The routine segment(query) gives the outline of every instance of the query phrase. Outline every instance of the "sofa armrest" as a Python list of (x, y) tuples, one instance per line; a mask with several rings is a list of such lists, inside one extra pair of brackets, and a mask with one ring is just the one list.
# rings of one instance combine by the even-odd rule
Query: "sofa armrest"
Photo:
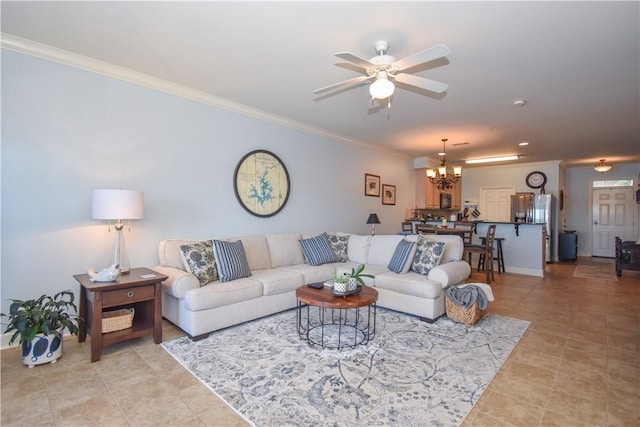
[(200, 284), (197, 278), (193, 274), (173, 267), (155, 266), (152, 268), (159, 273), (168, 276), (168, 279), (162, 282), (162, 288), (164, 292), (173, 296), (176, 298), (183, 299), (187, 291), (199, 288)]
[(428, 274), (428, 279), (441, 283), (443, 288), (453, 285), (461, 283), (469, 277), (471, 273), (470, 265), (465, 261), (453, 261), (443, 264), (441, 264), (430, 270)]

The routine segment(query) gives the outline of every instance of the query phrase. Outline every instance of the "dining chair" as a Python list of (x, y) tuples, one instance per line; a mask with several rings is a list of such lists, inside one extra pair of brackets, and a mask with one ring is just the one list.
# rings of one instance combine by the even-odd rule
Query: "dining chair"
[(464, 231), (459, 234), (463, 239), (465, 245), (472, 245), (472, 240), (474, 227), (474, 223), (457, 222), (454, 229)]
[(422, 224), (418, 224), (417, 226), (416, 224), (416, 232), (420, 234), (436, 234), (437, 232), (437, 227), (433, 225)]
[(496, 225), (491, 223), (488, 227), (486, 236), (484, 240), (484, 244), (465, 244), (464, 249), (464, 254), (468, 256), (468, 261), (471, 267), (472, 263), (472, 255), (477, 254), (484, 257), (486, 261), (484, 268), (486, 272), (486, 280), (489, 285), (494, 279), (494, 262), (493, 250), (495, 235)]

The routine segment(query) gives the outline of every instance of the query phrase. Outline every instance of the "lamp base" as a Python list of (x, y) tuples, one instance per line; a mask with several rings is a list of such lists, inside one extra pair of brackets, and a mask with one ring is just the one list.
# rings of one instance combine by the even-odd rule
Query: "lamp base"
[(117, 224), (115, 228), (116, 230), (116, 238), (113, 259), (113, 265), (119, 265), (121, 275), (126, 275), (130, 273), (130, 267), (128, 254), (126, 246), (124, 239), (123, 228), (121, 224)]

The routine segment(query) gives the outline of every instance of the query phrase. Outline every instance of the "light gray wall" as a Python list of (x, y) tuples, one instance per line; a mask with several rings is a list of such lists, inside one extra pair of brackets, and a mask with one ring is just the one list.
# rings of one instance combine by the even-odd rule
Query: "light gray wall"
[[(640, 163), (633, 163), (619, 164), (614, 163), (613, 169), (605, 174), (597, 173), (592, 166), (575, 167), (567, 168), (565, 186), (566, 228), (576, 230), (578, 234), (578, 256), (592, 256), (592, 218), (591, 209), (592, 205), (591, 186), (593, 180), (634, 179), (634, 189), (638, 189), (638, 179), (640, 172)], [(635, 237), (640, 238), (638, 226), (640, 222), (640, 205), (635, 204)]]
[(471, 167), (463, 168), (462, 175), (462, 201), (471, 200), (479, 200), (481, 188), (499, 187), (507, 185), (513, 185), (516, 192), (527, 192), (540, 193), (539, 189), (532, 189), (527, 186), (525, 179), (530, 172), (541, 171), (547, 176), (547, 182), (545, 186), (545, 193), (554, 195), (554, 216), (552, 226), (552, 237), (551, 260), (557, 260), (557, 250), (559, 215), (557, 199), (560, 187), (560, 161), (550, 161), (548, 162), (535, 162), (510, 165)]
[[(367, 234), (371, 226), (364, 224), (369, 213), (376, 212), (382, 223), (375, 228), (379, 234), (398, 232), (406, 210), (414, 205), (414, 173), (411, 159), (294, 130), (118, 80), (14, 52), (2, 50), (2, 210), (1, 285), (2, 313), (8, 310), (7, 298), (29, 298), (66, 289), (80, 289), (71, 275), (84, 272), (87, 267), (102, 268), (108, 265), (115, 235), (104, 222), (90, 220), (91, 189), (121, 187), (145, 192), (145, 219), (132, 222), (125, 235), (132, 266), (153, 266), (157, 261), (158, 242), (167, 238), (205, 238), (301, 231), (344, 231)], [(267, 219), (251, 216), (237, 202), (233, 189), (233, 173), (237, 163), (249, 150), (268, 149), (283, 159), (291, 178), (291, 193), (287, 205), (279, 214)], [(381, 198), (364, 197), (364, 173), (380, 175), (383, 183), (397, 185), (397, 205), (381, 205)]]

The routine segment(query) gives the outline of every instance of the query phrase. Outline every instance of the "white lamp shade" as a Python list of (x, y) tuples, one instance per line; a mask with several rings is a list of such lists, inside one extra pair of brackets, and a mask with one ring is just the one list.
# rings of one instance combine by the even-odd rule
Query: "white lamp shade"
[(454, 166), (454, 175), (456, 176), (460, 176), (461, 174), (462, 168), (459, 166)]
[(394, 92), (395, 87), (393, 83), (389, 81), (386, 77), (378, 77), (376, 81), (370, 85), (370, 94), (372, 98), (377, 99), (384, 99), (390, 97)]
[(143, 192), (139, 191), (115, 189), (98, 189), (93, 191), (92, 202), (92, 219), (112, 220), (133, 219), (143, 219)]
[(436, 173), (435, 169), (427, 169), (426, 172), (426, 176), (429, 178), (435, 178), (436, 174)]

